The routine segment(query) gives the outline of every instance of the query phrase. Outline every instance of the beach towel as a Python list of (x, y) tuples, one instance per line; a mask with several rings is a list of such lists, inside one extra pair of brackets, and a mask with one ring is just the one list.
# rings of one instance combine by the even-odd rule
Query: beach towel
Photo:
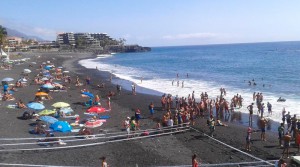
[(69, 118), (74, 119), (80, 115), (72, 115), (70, 116), (65, 116), (62, 118)]
[(72, 129), (71, 132), (75, 132), (77, 133), (81, 130), (79, 129)]
[(14, 109), (18, 108), (17, 107), (17, 105), (13, 104), (12, 105), (8, 105), (7, 108)]
[(97, 116), (99, 114), (95, 113), (86, 113), (86, 112), (83, 114), (90, 116)]
[(101, 116), (98, 118), (103, 119), (109, 119), (111, 117), (108, 115), (103, 115), (105, 116)]

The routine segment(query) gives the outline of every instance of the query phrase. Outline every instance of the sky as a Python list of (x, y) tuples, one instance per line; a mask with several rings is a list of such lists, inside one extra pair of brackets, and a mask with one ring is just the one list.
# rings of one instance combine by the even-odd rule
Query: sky
[(139, 44), (145, 46), (163, 46), (196, 45), (212, 44), (235, 43), (269, 42), (278, 41), (296, 41), (300, 40), (300, 0), (291, 0), (287, 1), (281, 0), (196, 0), (4, 0), (1, 1), (0, 20), (0, 25), (22, 32), (29, 35), (35, 35), (47, 40), (56, 40), (56, 34), (64, 32), (76, 32), (107, 33), (112, 37), (117, 39), (121, 38), (125, 38), (127, 44)]

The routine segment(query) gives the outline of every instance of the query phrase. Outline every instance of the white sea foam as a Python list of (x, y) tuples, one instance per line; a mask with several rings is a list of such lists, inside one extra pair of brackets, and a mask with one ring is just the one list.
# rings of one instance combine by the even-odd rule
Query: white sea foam
[[(253, 102), (253, 92), (249, 89), (242, 89), (231, 87), (227, 85), (221, 85), (217, 83), (213, 82), (209, 82), (202, 80), (194, 80), (187, 78), (179, 79), (180, 83), (178, 88), (177, 85), (177, 81), (178, 80), (174, 79), (174, 84), (172, 87), (172, 79), (161, 78), (158, 74), (151, 73), (142, 69), (138, 69), (129, 67), (120, 66), (116, 66), (99, 62), (99, 58), (94, 59), (88, 59), (82, 60), (78, 63), (87, 68), (93, 68), (97, 67), (101, 71), (105, 71), (110, 72), (117, 77), (137, 84), (137, 91), (144, 93), (150, 93), (142, 90), (144, 90), (143, 88), (154, 90), (162, 93), (155, 95), (160, 95), (164, 93), (171, 94), (174, 96), (177, 95), (181, 97), (190, 94), (194, 91), (196, 97), (200, 98), (201, 92), (207, 92), (210, 98), (215, 98), (220, 95), (220, 87), (226, 88), (227, 94), (225, 98), (229, 101), (236, 93), (241, 94), (244, 99), (243, 103), (244, 107), (239, 111), (246, 113), (248, 113), (246, 106)], [(273, 107), (273, 114), (269, 117), (275, 121), (281, 122), (281, 112), (284, 107), (293, 114), (297, 114), (298, 112), (297, 108), (300, 103), (300, 99), (292, 95), (276, 95), (272, 93), (268, 92), (262, 92), (264, 97), (265, 111), (265, 115), (268, 115), (267, 110), (267, 102), (271, 103)], [(277, 102), (278, 96), (282, 96), (288, 100), (285, 102)], [(184, 81), (184, 86), (182, 89), (182, 81)], [(144, 78), (141, 84), (142, 76)], [(127, 85), (127, 89), (131, 87)]]

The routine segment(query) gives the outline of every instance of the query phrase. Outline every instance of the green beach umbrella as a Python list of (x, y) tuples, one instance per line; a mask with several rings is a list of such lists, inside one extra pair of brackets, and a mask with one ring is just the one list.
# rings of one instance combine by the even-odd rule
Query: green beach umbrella
[(45, 110), (44, 110), (38, 113), (38, 115), (41, 115), (39, 116), (44, 115), (49, 115), (54, 114), (57, 112), (53, 110), (49, 110), (47, 109)]

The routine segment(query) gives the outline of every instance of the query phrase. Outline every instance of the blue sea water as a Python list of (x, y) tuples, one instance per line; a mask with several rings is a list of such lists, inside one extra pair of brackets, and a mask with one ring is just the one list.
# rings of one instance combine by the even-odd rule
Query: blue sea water
[[(129, 87), (127, 82), (122, 82), (125, 80), (136, 83), (140, 91), (146, 93), (152, 93), (145, 90), (154, 90), (161, 93), (169, 93), (173, 95), (186, 96), (194, 91), (199, 98), (201, 92), (207, 92), (211, 98), (217, 97), (220, 93), (219, 89), (222, 87), (226, 89), (228, 93), (225, 99), (230, 100), (237, 92), (243, 96), (245, 104), (251, 104), (253, 92), (262, 92), (264, 96), (264, 103), (270, 102), (273, 106), (274, 115), (270, 116), (274, 121), (281, 121), (281, 111), (284, 107), (293, 114), (299, 113), (298, 108), (300, 101), (300, 42), (275, 42), (273, 43), (231, 44), (217, 45), (187, 46), (165, 47), (154, 47), (151, 52), (135, 53), (125, 53), (99, 57), (94, 59), (80, 60), (80, 64), (88, 68), (97, 68), (102, 71), (109, 71), (122, 80), (114, 80), (119, 84)], [(254, 79), (257, 86), (249, 86), (247, 82)], [(277, 102), (278, 97), (283, 97), (288, 100), (285, 102)], [(181, 85), (177, 88), (177, 81)], [(245, 108), (241, 112), (248, 112)], [(182, 89), (182, 81), (184, 81), (184, 86)], [(175, 77), (178, 73), (179, 78)], [(174, 79), (174, 85), (171, 84)]]

